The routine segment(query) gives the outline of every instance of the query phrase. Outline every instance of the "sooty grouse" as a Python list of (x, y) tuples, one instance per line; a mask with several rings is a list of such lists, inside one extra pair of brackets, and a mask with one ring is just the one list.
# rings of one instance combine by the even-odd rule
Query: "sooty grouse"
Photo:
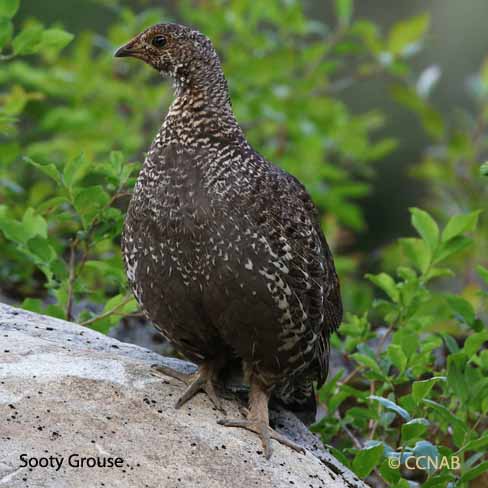
[(209, 39), (202, 34), (185, 26), (173, 24), (159, 24), (147, 29), (116, 51), (115, 56), (140, 58), (175, 83), (176, 97), (146, 157), (128, 209), (122, 243), (127, 275), (134, 294), (147, 315), (182, 354), (200, 366), (198, 372), (192, 379), (165, 368), (159, 368), (161, 373), (182, 379), (190, 386), (177, 403), (178, 408), (199, 391), (205, 391), (214, 404), (221, 408), (214, 386), (219, 376), (235, 358), (240, 359), (250, 388), (249, 407), (245, 419), (219, 421), (222, 425), (246, 428), (260, 435), (267, 458), (271, 455), (270, 438), (275, 439), (296, 449), (301, 449), (269, 427), (268, 402), (271, 396), (292, 410), (315, 414), (314, 380), (320, 386), (325, 381), (328, 367), (328, 337), (341, 321), (342, 309), (338, 280), (330, 251), (321, 230), (316, 209), (304, 187), (293, 177), (267, 161), (251, 147), (233, 115), (227, 85), (218, 56)]

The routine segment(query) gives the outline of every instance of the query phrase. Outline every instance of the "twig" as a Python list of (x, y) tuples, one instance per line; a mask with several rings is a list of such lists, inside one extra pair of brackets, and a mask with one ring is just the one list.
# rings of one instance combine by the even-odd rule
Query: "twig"
[[(88, 249), (84, 250), (79, 263), (78, 272), (76, 269), (76, 249), (80, 242), (80, 240), (77, 236), (70, 245), (69, 272), (67, 298), (65, 313), (66, 320), (73, 320), (72, 314), (74, 283), (86, 261), (88, 257)], [(105, 208), (109, 207), (119, 198), (133, 194), (130, 192), (117, 192), (112, 197)], [(98, 219), (96, 217), (91, 224), (86, 236), (85, 241), (90, 237), (95, 227), (98, 223)]]
[(358, 366), (353, 370), (345, 377), (343, 381), (340, 382), (341, 385), (344, 385), (350, 382), (360, 371), (363, 367), (364, 366)]
[(339, 421), (344, 432), (349, 436), (356, 448), (361, 449), (363, 448), (362, 444), (359, 440), (352, 432), (344, 423), (343, 420), (340, 415), (339, 412), (335, 412), (335, 416)]
[(124, 300), (115, 306), (111, 309), (99, 315), (80, 323), (80, 325), (85, 326), (89, 325), (97, 321), (107, 317), (109, 316), (125, 305), (133, 298), (132, 295), (127, 295)]
[(142, 318), (146, 318), (146, 315), (143, 313), (145, 312), (139, 311), (141, 312), (137, 312), (130, 314), (124, 315), (125, 318), (132, 319)]
[[(386, 331), (380, 340), (378, 344), (377, 353), (380, 354), (384, 344), (385, 344), (386, 340), (391, 333), (394, 329), (394, 324), (391, 324)], [(369, 423), (369, 427), (370, 431), (369, 434), (369, 440), (373, 439), (378, 425), (378, 421), (376, 420), (370, 419)], [(375, 395), (375, 382), (373, 381), (370, 386), (370, 395)], [(377, 410), (380, 411), (380, 405), (378, 404)]]
[(309, 65), (306, 70), (304, 74), (305, 79), (312, 75), (315, 71), (324, 61), (324, 59), (337, 44), (342, 40), (344, 33), (344, 29), (340, 27), (337, 27), (332, 34), (323, 40), (327, 43), (327, 50), (324, 56), (320, 56), (317, 60)]
[[(359, 365), (348, 374), (340, 383), (342, 385), (349, 383), (363, 368), (363, 366)], [(388, 328), (387, 330), (378, 343), (377, 352), (380, 353), (383, 346), (386, 340), (393, 330), (394, 330), (395, 326), (394, 324), (391, 324)]]
[[(378, 420), (370, 418), (368, 425), (369, 430), (369, 434), (368, 436), (369, 440), (372, 440), (376, 431)], [(370, 396), (373, 396), (375, 393), (375, 382), (373, 381), (370, 386)], [(378, 402), (377, 410), (379, 411), (379, 404)]]
[(381, 67), (376, 67), (375, 69), (367, 73), (363, 73), (355, 71), (349, 76), (344, 77), (330, 82), (328, 86), (323, 90), (316, 90), (311, 93), (314, 95), (327, 95), (332, 96), (346, 89), (354, 83), (368, 80), (373, 79), (379, 76), (383, 76), (388, 79), (391, 78), (387, 72)]
[(67, 295), (67, 299), (65, 312), (65, 316), (68, 321), (72, 320), (73, 291), (73, 287), (76, 276), (75, 269), (75, 256), (76, 248), (79, 242), (78, 238), (77, 238), (71, 242), (70, 247), (69, 270), (68, 286)]
[(391, 333), (394, 329), (395, 328), (395, 324), (391, 324), (386, 331), (378, 343), (377, 352), (379, 353), (383, 352), (381, 350), (386, 341), (386, 340)]
[[(67, 297), (65, 309), (65, 318), (69, 321), (73, 320), (73, 313), (72, 313), (74, 293), (74, 284), (88, 258), (88, 244), (86, 245), (77, 267), (76, 258), (76, 254), (77, 248), (80, 243), (80, 238), (76, 237), (71, 241), (70, 246), (69, 259), (68, 266), (69, 272), (67, 286)], [(126, 191), (117, 191), (112, 197), (105, 208), (109, 207), (118, 199), (132, 194), (132, 192)], [(95, 227), (98, 223), (98, 218), (95, 218), (91, 224), (84, 239), (86, 243), (93, 232)], [(4, 59), (8, 59), (8, 56), (0, 56), (0, 60)]]
[(106, 207), (108, 208), (109, 207), (117, 200), (126, 196), (130, 196), (134, 193), (131, 191), (127, 191), (123, 192), (118, 192), (114, 194), (109, 202)]
[(472, 427), (471, 430), (475, 432), (479, 425), (482, 421), (484, 417), (485, 416), (480, 415)]

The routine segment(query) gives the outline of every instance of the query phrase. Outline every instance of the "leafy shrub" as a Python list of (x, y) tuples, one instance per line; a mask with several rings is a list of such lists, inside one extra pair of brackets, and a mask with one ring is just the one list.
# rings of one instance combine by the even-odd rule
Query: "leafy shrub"
[[(99, 330), (106, 331), (123, 316), (135, 311), (135, 301), (129, 298), (118, 245), (125, 206), (140, 165), (128, 162), (127, 154), (136, 154), (148, 138), (144, 125), (149, 117), (155, 120), (161, 116), (154, 105), (161, 88), (148, 86), (144, 91), (139, 90), (140, 83), (145, 83), (148, 72), (137, 71), (130, 84), (115, 74), (111, 49), (97, 49), (93, 32), (83, 35), (65, 58), (60, 58), (59, 49), (73, 37), (60, 29), (44, 29), (38, 22), (30, 21), (10, 42), (10, 53), (4, 56), (9, 63), (1, 69), (0, 76), (10, 89), (3, 97), (1, 130), (5, 135), (1, 172), (3, 184), (0, 199), (0, 227), (6, 240), (0, 240), (0, 250), (6, 261), (0, 268), (4, 291), (19, 300), (23, 300), (26, 308), (70, 319), (74, 317), (73, 308), (84, 308), (76, 317), (79, 322), (88, 323)], [(139, 20), (127, 12), (123, 17), (133, 31), (157, 20), (149, 13)], [(59, 43), (46, 49), (43, 38), (53, 31), (59, 36)], [(113, 35), (126, 40), (133, 33), (116, 26)], [(37, 53), (40, 58), (35, 65), (24, 61), (23, 56)], [(8, 46), (10, 35), (4, 35), (4, 48)], [(99, 312), (103, 319), (92, 322)], [(20, 43), (19, 39), (27, 39), (30, 43)]]
[[(348, 315), (332, 345), (345, 362), (318, 394), (328, 414), (314, 428), (337, 456), (374, 486), (408, 486), (404, 477), (411, 473), (388, 467), (388, 458), (404, 460), (406, 455), (460, 456), (460, 470), (426, 470), (412, 474), (428, 478), (423, 486), (465, 486), (488, 468), (486, 458), (488, 339), (484, 319), (488, 270), (482, 266), (487, 235), (486, 219), (478, 222), (488, 186), (479, 173), (479, 160), (487, 147), (483, 134), (488, 97), (486, 66), (472, 79), (479, 114), (448, 124), (428, 99), (436, 77), (424, 72), (418, 77), (408, 60), (421, 46), (430, 24), (427, 14), (398, 22), (385, 34), (372, 22), (353, 18), (353, 0), (336, 0), (334, 25), (324, 25), (307, 17), (299, 1), (210, 0), (204, 2), (185, 0), (178, 3), (177, 16), (209, 34), (222, 54), (236, 114), (252, 143), (272, 161), (276, 161), (304, 182), (323, 213), (323, 225), (336, 256)], [(159, 9), (146, 9), (139, 16), (112, 0), (116, 21), (104, 35), (86, 31), (75, 38), (57, 25), (46, 27), (33, 18), (19, 26), (14, 20), (20, 0), (0, 0), (0, 130), (1, 134), (0, 189), (0, 279), (2, 292), (29, 309), (73, 320), (105, 332), (123, 317), (136, 312), (136, 305), (127, 289), (119, 245), (123, 216), (140, 164), (141, 153), (149, 144), (171, 97), (167, 85), (151, 82), (151, 71), (139, 63), (122, 63), (112, 60), (112, 50), (145, 27), (168, 17)], [(431, 141), (415, 171), (416, 176), (435, 183), (436, 194), (426, 203), (437, 221), (447, 222), (441, 233), (435, 220), (425, 211), (412, 208), (412, 224), (420, 236), (404, 238), (382, 253), (381, 273), (367, 275), (375, 290), (357, 275), (371, 264), (357, 255), (339, 252), (356, 241), (365, 224), (359, 200), (369, 192), (375, 162), (393, 153), (397, 141), (377, 137), (386, 120), (379, 110), (355, 115), (340, 98), (342, 90), (379, 76), (392, 81), (391, 97), (416, 113)], [(377, 291), (384, 298), (372, 300)]]
[[(436, 291), (431, 282), (443, 276), (454, 276), (445, 263), (473, 242), (464, 234), (475, 230), (479, 212), (454, 216), (441, 232), (433, 219), (424, 211), (414, 208), (412, 212), (412, 223), (420, 237), (401, 239), (398, 243), (405, 257), (403, 265), (397, 267), (395, 277), (384, 272), (367, 276), (382, 292), (385, 298), (374, 300), (373, 309), (386, 328), (379, 338), (368, 315), (348, 315), (333, 343), (350, 363), (352, 370), (346, 375), (343, 368), (320, 390), (320, 400), (329, 413), (314, 428), (337, 456), (364, 478), (373, 473), (372, 478), (379, 485), (407, 487), (399, 469), (390, 467), (389, 459), (396, 458), (403, 463), (406, 456), (429, 456), (434, 459), (459, 457), (459, 472), (451, 471), (451, 463), (437, 472), (426, 470), (416, 474), (422, 480), (430, 475), (424, 486), (465, 486), (465, 482), (475, 478), (488, 469), (488, 462), (484, 461), (488, 444), (486, 429), (488, 405), (488, 350), (482, 346), (488, 341), (488, 328), (476, 315), (471, 303), (460, 296)], [(446, 321), (458, 335), (461, 330), (464, 337), (461, 341), (443, 329)], [(488, 270), (480, 266), (478, 270), (480, 278), (488, 285)], [(479, 291), (479, 298), (486, 297), (486, 292)]]

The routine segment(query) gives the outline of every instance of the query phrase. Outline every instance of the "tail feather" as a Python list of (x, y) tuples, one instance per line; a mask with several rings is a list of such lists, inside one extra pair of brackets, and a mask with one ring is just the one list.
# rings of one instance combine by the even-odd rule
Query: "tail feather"
[(274, 393), (272, 399), (277, 403), (295, 414), (305, 425), (309, 425), (315, 422), (316, 418), (317, 408), (316, 397), (312, 383), (305, 383), (303, 384), (283, 387)]

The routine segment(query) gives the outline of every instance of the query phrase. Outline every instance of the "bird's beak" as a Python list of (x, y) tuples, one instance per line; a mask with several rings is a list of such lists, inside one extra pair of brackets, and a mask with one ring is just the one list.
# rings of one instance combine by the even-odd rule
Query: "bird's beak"
[(116, 50), (114, 54), (114, 57), (137, 57), (137, 55), (140, 51), (137, 46), (138, 42), (138, 38), (135, 38), (130, 41)]

